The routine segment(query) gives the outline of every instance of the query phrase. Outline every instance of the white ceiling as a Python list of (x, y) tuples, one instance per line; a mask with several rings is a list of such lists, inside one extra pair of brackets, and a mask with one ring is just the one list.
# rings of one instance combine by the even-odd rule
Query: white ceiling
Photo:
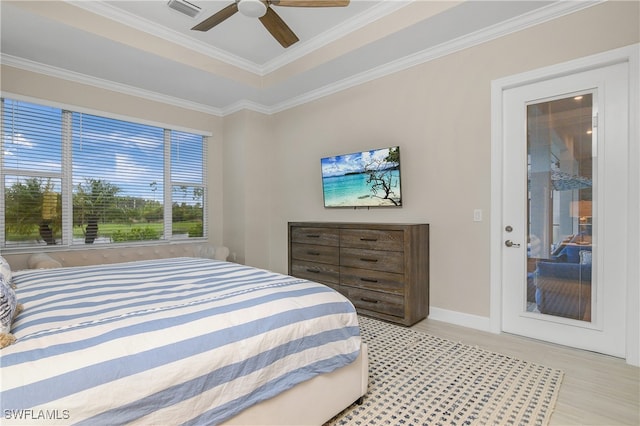
[(271, 113), (452, 52), (589, 6), (598, 2), (514, 1), (382, 1), (352, 0), (348, 7), (322, 8), (272, 7), (301, 40), (287, 49), (282, 48), (256, 18), (249, 18), (237, 13), (206, 33), (189, 30), (193, 26), (233, 2), (190, 0), (203, 10), (193, 19), (168, 7), (166, 0), (127, 1), (13, 1), (1, 0), (1, 48), (3, 64), (146, 97), (219, 115), (223, 115), (245, 108)]

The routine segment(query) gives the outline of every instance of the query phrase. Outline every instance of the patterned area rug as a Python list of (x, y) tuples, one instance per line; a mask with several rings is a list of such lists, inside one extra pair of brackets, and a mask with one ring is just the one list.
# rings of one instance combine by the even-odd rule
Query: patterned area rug
[(543, 425), (547, 424), (556, 401), (563, 375), (562, 371), (553, 369), (475, 347), (451, 341), (365, 317), (360, 316), (362, 338), (369, 345), (369, 388), (362, 405), (353, 404), (325, 425), (534, 425)]

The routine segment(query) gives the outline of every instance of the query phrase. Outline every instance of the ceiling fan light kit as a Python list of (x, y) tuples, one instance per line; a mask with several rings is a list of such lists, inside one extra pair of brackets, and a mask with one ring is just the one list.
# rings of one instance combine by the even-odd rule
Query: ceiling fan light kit
[[(208, 18), (193, 27), (192, 30), (203, 31), (207, 31), (224, 21), (238, 12), (246, 16), (260, 19), (260, 21), (270, 34), (285, 48), (286, 48), (299, 41), (298, 37), (293, 32), (274, 10), (272, 6), (295, 7), (345, 7), (349, 5), (350, 0), (235, 0), (235, 1)], [(173, 1), (179, 1), (186, 2), (185, 0), (170, 0)]]
[(257, 18), (264, 16), (267, 10), (267, 6), (263, 1), (259, 0), (240, 0), (238, 4), (238, 9), (240, 13), (248, 17)]

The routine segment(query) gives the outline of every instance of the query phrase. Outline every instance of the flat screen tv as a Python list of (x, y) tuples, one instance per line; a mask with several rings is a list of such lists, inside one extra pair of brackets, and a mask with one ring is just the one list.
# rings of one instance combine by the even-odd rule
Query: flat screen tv
[(321, 158), (322, 179), (324, 202), (324, 207), (397, 207), (402, 206), (400, 169), (400, 153), (399, 146)]

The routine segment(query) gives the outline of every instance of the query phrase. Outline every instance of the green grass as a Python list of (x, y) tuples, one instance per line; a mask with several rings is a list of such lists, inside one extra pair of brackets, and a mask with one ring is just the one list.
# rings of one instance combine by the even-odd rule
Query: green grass
[[(163, 233), (163, 222), (155, 222), (151, 223), (138, 223), (134, 224), (124, 223), (99, 223), (98, 237), (109, 237), (116, 231), (128, 232), (133, 228), (151, 228), (160, 235)], [(6, 241), (22, 241), (20, 242), (41, 240), (38, 229), (34, 227), (33, 231), (28, 234), (7, 233), (6, 237)], [(173, 234), (187, 234), (190, 228), (200, 223), (199, 221), (191, 221), (187, 222), (173, 223)], [(73, 226), (73, 238), (84, 238), (83, 227), (77, 226)], [(56, 234), (56, 239), (60, 238), (60, 234)]]

